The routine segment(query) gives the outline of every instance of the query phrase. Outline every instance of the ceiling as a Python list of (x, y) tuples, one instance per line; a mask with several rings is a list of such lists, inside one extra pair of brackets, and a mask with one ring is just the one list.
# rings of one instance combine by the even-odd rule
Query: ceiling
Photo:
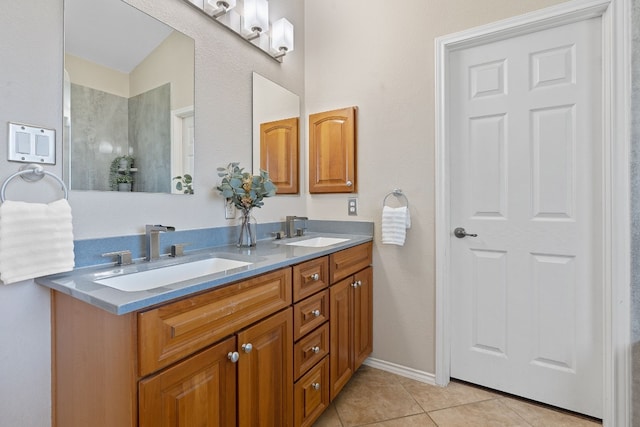
[(120, 0), (64, 0), (65, 24), (65, 52), (124, 73), (129, 73), (172, 32), (172, 28), (151, 17), (130, 5)]

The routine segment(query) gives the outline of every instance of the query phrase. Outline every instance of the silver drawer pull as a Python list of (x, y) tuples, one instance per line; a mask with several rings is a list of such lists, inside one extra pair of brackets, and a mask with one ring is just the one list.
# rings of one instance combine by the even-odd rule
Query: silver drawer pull
[(241, 347), (244, 352), (246, 353), (250, 353), (252, 350), (252, 344), (250, 343), (246, 343), (248, 344), (243, 344)]
[(236, 363), (239, 359), (239, 353), (237, 352), (229, 352), (227, 356), (229, 360), (233, 363)]
[(312, 383), (311, 387), (315, 390), (320, 390), (321, 386), (319, 383)]
[(321, 315), (321, 311), (317, 309), (315, 310), (314, 310), (310, 313), (315, 317), (319, 317)]
[(316, 354), (318, 354), (320, 352), (320, 348), (319, 346), (315, 346), (311, 348), (310, 351)]
[(316, 281), (318, 281), (320, 277), (318, 273), (314, 273), (309, 276), (311, 280)]

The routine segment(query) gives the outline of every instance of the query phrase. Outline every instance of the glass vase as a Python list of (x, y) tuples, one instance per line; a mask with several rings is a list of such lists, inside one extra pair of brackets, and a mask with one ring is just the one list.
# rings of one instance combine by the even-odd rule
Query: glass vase
[(239, 235), (237, 245), (239, 247), (255, 247), (256, 243), (257, 223), (255, 218), (251, 214), (251, 210), (241, 210), (241, 222), (239, 231)]

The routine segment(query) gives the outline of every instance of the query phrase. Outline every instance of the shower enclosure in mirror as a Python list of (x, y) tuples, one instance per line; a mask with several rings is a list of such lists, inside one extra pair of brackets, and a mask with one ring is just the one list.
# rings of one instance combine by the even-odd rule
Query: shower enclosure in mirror
[(299, 194), (299, 126), (300, 104), (299, 97), (295, 94), (255, 72), (253, 72), (253, 167), (254, 171), (261, 169), (268, 171), (272, 180), (278, 188), (277, 194)]
[(64, 178), (71, 190), (126, 191), (192, 194), (191, 179), (193, 174), (194, 136), (194, 40), (121, 0), (64, 0), (65, 61), (63, 142)]

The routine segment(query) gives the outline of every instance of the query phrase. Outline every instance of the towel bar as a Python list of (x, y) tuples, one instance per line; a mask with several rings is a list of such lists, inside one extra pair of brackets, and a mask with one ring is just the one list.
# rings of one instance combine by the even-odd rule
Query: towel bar
[(406, 202), (406, 206), (408, 209), (409, 205), (409, 201), (405, 194), (403, 193), (401, 189), (394, 189), (394, 190), (386, 195), (383, 201), (383, 207), (386, 206), (386, 202), (389, 196), (393, 195), (394, 196), (399, 199), (402, 198)]
[(64, 192), (64, 198), (68, 200), (68, 190), (64, 182), (59, 177), (52, 173), (47, 171), (41, 166), (37, 164), (29, 164), (20, 168), (20, 170), (6, 178), (0, 189), (0, 202), (4, 203), (6, 199), (5, 196), (5, 191), (8, 184), (14, 177), (20, 176), (27, 181), (32, 182), (38, 181), (46, 175), (53, 177), (60, 184), (62, 189)]

